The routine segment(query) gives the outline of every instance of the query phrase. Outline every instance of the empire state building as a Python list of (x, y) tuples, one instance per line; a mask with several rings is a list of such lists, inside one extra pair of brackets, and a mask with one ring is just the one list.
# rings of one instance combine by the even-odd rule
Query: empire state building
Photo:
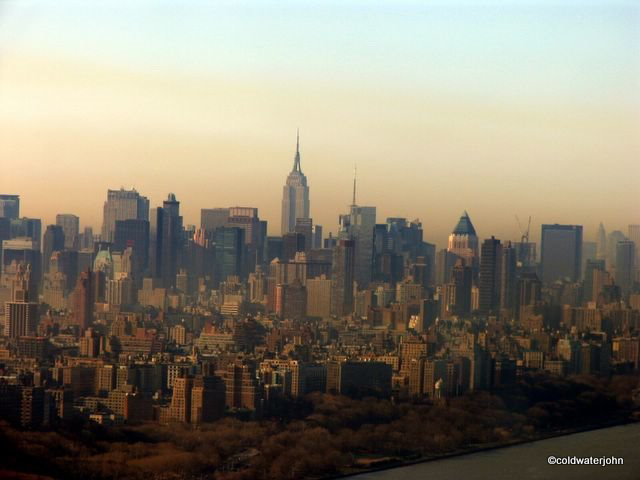
[(309, 219), (309, 188), (307, 184), (307, 178), (302, 172), (300, 165), (299, 140), (298, 134), (293, 168), (287, 178), (285, 186), (283, 188), (282, 208), (281, 229), (282, 235), (293, 232), (296, 223), (296, 219), (300, 218)]

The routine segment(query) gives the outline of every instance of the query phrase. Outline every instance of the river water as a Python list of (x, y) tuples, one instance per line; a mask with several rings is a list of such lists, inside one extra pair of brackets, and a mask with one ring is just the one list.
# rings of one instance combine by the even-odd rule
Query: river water
[[(584, 479), (613, 480), (640, 479), (640, 423), (631, 424), (573, 434), (514, 446), (381, 471), (356, 475), (350, 478), (354, 480), (461, 480), (489, 479), (494, 480), (561, 480)], [(625, 465), (548, 465), (548, 456), (563, 457), (571, 456), (584, 457), (622, 457)]]

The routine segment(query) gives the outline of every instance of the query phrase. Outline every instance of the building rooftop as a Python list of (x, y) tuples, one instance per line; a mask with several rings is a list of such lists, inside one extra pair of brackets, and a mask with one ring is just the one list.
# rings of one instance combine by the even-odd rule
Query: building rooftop
[(476, 235), (476, 232), (470, 219), (468, 213), (464, 211), (459, 220), (452, 233), (456, 235)]

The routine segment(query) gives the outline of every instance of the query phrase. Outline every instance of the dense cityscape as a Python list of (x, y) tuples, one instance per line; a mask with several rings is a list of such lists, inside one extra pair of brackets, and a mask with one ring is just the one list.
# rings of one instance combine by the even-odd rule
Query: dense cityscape
[(638, 480), (640, 468), (640, 315), (640, 1), (504, 0), (497, 2), (458, 0), (206, 0), (0, 1), (0, 479), (31, 480), (513, 480)]
[(108, 190), (100, 233), (81, 228), (78, 216), (60, 213), (43, 231), (40, 219), (20, 217), (20, 196), (0, 194), (0, 229), (2, 268), (0, 296), (4, 322), (0, 351), (0, 417), (16, 429), (52, 428), (73, 420), (108, 426), (145, 424), (198, 426), (230, 417), (249, 421), (286, 417), (297, 400), (319, 392), (360, 400), (371, 397), (396, 403), (443, 404), (456, 397), (514, 386), (525, 377), (539, 374), (558, 379), (579, 375), (605, 378), (638, 372), (640, 344), (640, 302), (638, 248), (640, 244), (640, 224), (607, 233), (602, 223), (594, 240), (584, 238), (581, 225), (542, 224), (540, 243), (529, 237), (531, 217), (517, 239), (478, 238), (469, 213), (464, 212), (454, 224), (446, 249), (424, 242), (422, 222), (399, 217), (377, 219), (375, 206), (357, 205), (357, 177), (353, 179), (352, 202), (339, 217), (337, 234), (323, 235), (323, 227), (312, 222), (307, 177), (303, 174), (299, 143), (282, 192), (281, 236), (270, 236), (256, 206), (202, 208), (200, 226), (183, 225), (179, 201), (171, 192), (159, 207), (150, 208), (150, 200), (135, 190)]

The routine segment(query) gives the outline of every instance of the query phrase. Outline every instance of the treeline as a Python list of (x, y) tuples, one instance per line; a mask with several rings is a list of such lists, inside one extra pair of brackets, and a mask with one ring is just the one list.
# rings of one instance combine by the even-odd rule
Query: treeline
[(388, 457), (398, 459), (433, 456), (482, 445), (532, 438), (544, 431), (576, 427), (628, 416), (634, 407), (632, 392), (638, 385), (638, 376), (617, 376), (609, 380), (587, 377), (565, 379), (531, 374), (508, 389), (492, 392), (477, 392), (437, 404), (395, 404), (386, 400), (370, 399), (356, 400), (341, 396), (314, 394), (298, 402), (284, 403), (274, 410), (271, 418), (260, 421), (244, 421), (230, 417), (198, 428), (179, 424), (166, 427), (155, 424), (137, 426), (105, 427), (80, 421), (69, 423), (54, 431), (19, 431), (3, 425), (0, 431), (0, 441), (3, 445), (1, 475), (13, 472), (67, 479), (144, 479), (212, 478), (217, 480), (292, 479), (327, 476), (352, 469), (359, 459)]

